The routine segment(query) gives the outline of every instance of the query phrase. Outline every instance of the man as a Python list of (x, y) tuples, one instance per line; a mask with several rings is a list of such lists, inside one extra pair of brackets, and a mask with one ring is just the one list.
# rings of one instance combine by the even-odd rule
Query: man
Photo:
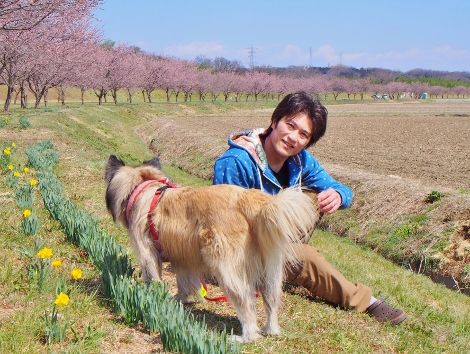
[[(333, 179), (320, 165), (316, 159), (305, 149), (316, 143), (326, 133), (327, 111), (323, 105), (304, 92), (297, 92), (286, 96), (275, 109), (272, 115), (271, 124), (268, 129), (247, 130), (231, 135), (228, 141), (230, 148), (215, 162), (213, 184), (232, 184), (247, 188), (257, 188), (274, 195), (283, 188), (297, 186), (305, 186), (317, 191), (320, 211), (324, 213), (334, 213), (337, 209), (349, 207), (352, 201), (352, 190)], [(350, 282), (320, 255), (319, 251), (309, 245), (301, 244), (295, 246), (301, 262), (298, 266), (287, 268), (286, 283), (304, 287), (314, 295), (332, 304), (346, 309), (350, 308), (360, 312), (365, 311), (381, 322), (401, 323), (406, 317), (403, 311), (393, 308), (383, 300), (374, 298), (371, 289), (363, 284)]]

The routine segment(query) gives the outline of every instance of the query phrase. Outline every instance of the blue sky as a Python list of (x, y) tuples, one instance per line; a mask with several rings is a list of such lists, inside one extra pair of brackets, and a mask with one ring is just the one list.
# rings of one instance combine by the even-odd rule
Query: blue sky
[(402, 0), (324, 1), (276, 0), (270, 1), (248, 0), (224, 1), (116, 0), (104, 0), (103, 6), (94, 13), (104, 38), (139, 47), (148, 52), (192, 60), (200, 54), (209, 58), (220, 56), (238, 60), (245, 66), (249, 65), (248, 47), (255, 47), (254, 58), (255, 65), (287, 66), (296, 65), (330, 66), (340, 64), (356, 67), (379, 67), (404, 71), (416, 68), (453, 71), (470, 71), (470, 1), (438, 0), (418, 1)]

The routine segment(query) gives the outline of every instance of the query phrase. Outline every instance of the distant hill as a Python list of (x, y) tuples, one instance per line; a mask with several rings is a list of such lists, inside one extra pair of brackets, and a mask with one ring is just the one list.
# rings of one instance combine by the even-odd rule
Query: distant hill
[[(287, 67), (258, 66), (254, 67), (254, 70), (288, 77), (299, 78), (323, 75), (331, 77), (338, 77), (350, 79), (367, 79), (376, 83), (387, 83), (393, 81), (427, 83), (433, 85), (446, 87), (465, 86), (470, 86), (470, 72), (464, 71), (455, 72), (420, 69), (419, 68), (404, 72), (400, 71), (380, 68), (357, 68), (341, 65), (336, 66), (326, 67), (291, 66)], [(203, 57), (196, 57), (195, 62), (200, 68), (211, 69), (214, 71), (227, 71), (246, 72), (250, 70), (243, 66), (239, 61), (231, 60), (221, 57), (210, 59)]]

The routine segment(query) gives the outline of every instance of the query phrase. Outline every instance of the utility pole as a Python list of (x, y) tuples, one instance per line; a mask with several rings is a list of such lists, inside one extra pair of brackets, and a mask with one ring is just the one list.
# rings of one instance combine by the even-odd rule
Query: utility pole
[(309, 50), (309, 68), (313, 67), (312, 66), (312, 48), (310, 45)]

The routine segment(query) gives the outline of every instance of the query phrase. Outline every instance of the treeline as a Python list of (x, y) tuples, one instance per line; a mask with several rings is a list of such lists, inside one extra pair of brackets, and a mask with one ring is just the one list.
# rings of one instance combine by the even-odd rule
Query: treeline
[(115, 45), (113, 41), (103, 41), (98, 30), (91, 25), (91, 15), (99, 0), (38, 0), (34, 1), (10, 1), (0, 2), (0, 83), (6, 86), (4, 110), (8, 111), (12, 103), (19, 101), (22, 108), (30, 107), (32, 94), (35, 108), (42, 102), (47, 105), (49, 89), (56, 88), (59, 93), (59, 100), (64, 104), (68, 87), (80, 88), (83, 103), (84, 93), (91, 90), (95, 95), (99, 105), (110, 96), (117, 104), (119, 91), (126, 91), (127, 101), (131, 103), (135, 94), (141, 94), (145, 101), (152, 102), (152, 92), (159, 90), (164, 91), (167, 100), (218, 100), (279, 99), (288, 92), (303, 90), (319, 97), (331, 97), (335, 100), (342, 94), (347, 95), (348, 99), (364, 99), (365, 95), (373, 94), (377, 97), (397, 100), (407, 98), (418, 99), (424, 91), (433, 97), (465, 97), (470, 95), (470, 87), (463, 85), (442, 85), (438, 82), (404, 81), (393, 71), (375, 68), (371, 69), (358, 69), (342, 66), (327, 68), (277, 68), (259, 67), (254, 70), (243, 68), (239, 62), (221, 58), (212, 59), (198, 58), (194, 61), (185, 61), (147, 53), (134, 46)]

